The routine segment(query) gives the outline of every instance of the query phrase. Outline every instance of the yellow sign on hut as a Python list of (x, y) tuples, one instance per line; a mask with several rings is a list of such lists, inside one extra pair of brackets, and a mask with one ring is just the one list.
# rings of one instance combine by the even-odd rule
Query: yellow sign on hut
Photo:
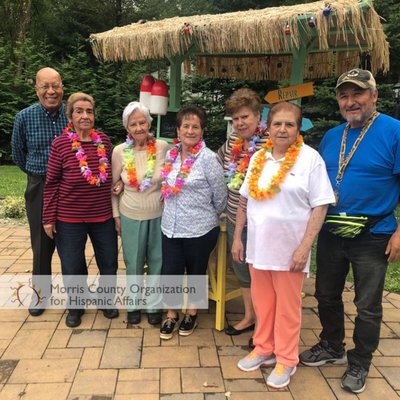
[(300, 98), (314, 95), (314, 91), (313, 82), (309, 82), (304, 84), (286, 87), (286, 88), (276, 90), (268, 92), (264, 99), (270, 104), (276, 103), (284, 101), (288, 101)]

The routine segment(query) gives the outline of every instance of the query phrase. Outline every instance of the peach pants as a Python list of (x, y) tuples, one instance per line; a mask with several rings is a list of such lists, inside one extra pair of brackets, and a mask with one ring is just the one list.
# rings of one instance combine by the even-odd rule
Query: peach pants
[(251, 295), (256, 316), (257, 321), (256, 328), (253, 338), (256, 353), (260, 355), (265, 355), (274, 353), (279, 363), (292, 367), (298, 364), (299, 341), (301, 325), (301, 292), (305, 274), (301, 272), (259, 270), (250, 265), (251, 281)]

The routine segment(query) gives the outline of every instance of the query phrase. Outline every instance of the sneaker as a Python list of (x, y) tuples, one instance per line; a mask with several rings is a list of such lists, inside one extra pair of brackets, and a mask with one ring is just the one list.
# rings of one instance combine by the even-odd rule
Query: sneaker
[(160, 338), (166, 340), (170, 339), (173, 337), (173, 333), (176, 325), (179, 320), (179, 318), (173, 318), (167, 317), (164, 321), (160, 329)]
[(179, 331), (179, 335), (184, 336), (188, 336), (192, 334), (194, 330), (197, 326), (197, 315), (192, 316), (190, 315), (185, 315), (185, 316), (181, 323), (180, 322)]
[(361, 366), (353, 364), (349, 364), (346, 371), (342, 377), (341, 382), (341, 387), (345, 390), (356, 394), (360, 393), (364, 391), (366, 386), (366, 378), (368, 374), (367, 370)]
[(267, 385), (271, 387), (279, 389), (280, 388), (286, 387), (290, 382), (290, 378), (296, 371), (296, 366), (292, 367), (285, 366), (284, 364), (278, 363), (277, 363), (275, 367), (267, 379)]
[(302, 364), (309, 366), (320, 366), (328, 363), (341, 365), (346, 363), (347, 359), (344, 347), (340, 352), (336, 351), (331, 347), (327, 341), (322, 340), (311, 348), (301, 353), (299, 357)]
[(254, 350), (245, 357), (240, 360), (237, 365), (240, 370), (247, 372), (254, 371), (263, 365), (266, 366), (272, 366), (276, 364), (276, 359), (273, 354), (267, 355), (258, 355)]

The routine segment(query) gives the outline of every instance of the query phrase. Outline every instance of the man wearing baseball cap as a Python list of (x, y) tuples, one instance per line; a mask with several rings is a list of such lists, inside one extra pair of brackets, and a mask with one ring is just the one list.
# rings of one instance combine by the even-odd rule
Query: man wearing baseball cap
[[(373, 352), (378, 348), (382, 313), (382, 298), (387, 264), (400, 259), (400, 233), (394, 213), (400, 194), (400, 121), (376, 111), (378, 92), (375, 79), (369, 70), (353, 69), (339, 76), (336, 87), (336, 95), (340, 111), (346, 122), (328, 131), (320, 143), (320, 152), (325, 162), (337, 202), (330, 206), (325, 222), (318, 238), (317, 255), (316, 297), (322, 330), (319, 343), (300, 354), (300, 361), (307, 366), (320, 366), (326, 364), (347, 364), (347, 368), (342, 377), (341, 387), (356, 394), (364, 391)], [(354, 347), (346, 352), (344, 340), (345, 336), (344, 313), (342, 294), (350, 265), (354, 276), (356, 316), (353, 337)]]

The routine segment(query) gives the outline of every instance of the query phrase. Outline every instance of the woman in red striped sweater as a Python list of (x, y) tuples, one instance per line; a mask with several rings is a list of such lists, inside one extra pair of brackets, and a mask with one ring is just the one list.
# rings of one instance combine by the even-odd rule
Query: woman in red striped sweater
[[(51, 148), (44, 192), (43, 221), (44, 230), (49, 237), (54, 237), (60, 258), (65, 288), (74, 287), (81, 283), (86, 286), (87, 265), (85, 258), (85, 247), (88, 235), (90, 237), (94, 250), (96, 261), (101, 274), (100, 285), (115, 285), (117, 266), (117, 239), (111, 205), (111, 183), (112, 179), (110, 166), (111, 158), (110, 140), (105, 134), (94, 129), (95, 113), (95, 103), (92, 97), (84, 93), (74, 93), (68, 98), (66, 112), (69, 123), (61, 135), (54, 140)], [(68, 302), (69, 313), (66, 318), (66, 326), (73, 327), (80, 325), (84, 309), (76, 304), (73, 297), (69, 295)], [(103, 313), (106, 318), (114, 318), (118, 316), (118, 310), (103, 304)]]

